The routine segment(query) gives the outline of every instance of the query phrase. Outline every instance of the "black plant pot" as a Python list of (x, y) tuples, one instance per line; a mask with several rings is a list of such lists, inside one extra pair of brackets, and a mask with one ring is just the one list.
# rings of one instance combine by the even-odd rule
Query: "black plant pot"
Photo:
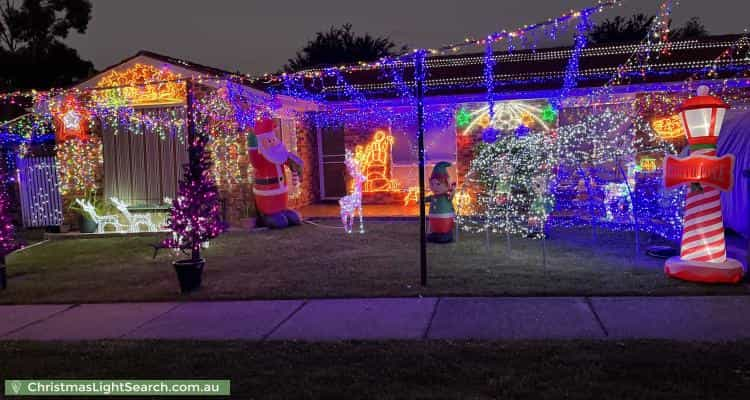
[(79, 218), (80, 233), (93, 233), (97, 231), (98, 224), (92, 220), (88, 218), (81, 215)]
[(181, 293), (188, 293), (198, 289), (201, 285), (203, 268), (205, 264), (205, 259), (201, 259), (196, 261), (192, 260), (179, 260), (172, 263), (174, 267), (180, 284)]

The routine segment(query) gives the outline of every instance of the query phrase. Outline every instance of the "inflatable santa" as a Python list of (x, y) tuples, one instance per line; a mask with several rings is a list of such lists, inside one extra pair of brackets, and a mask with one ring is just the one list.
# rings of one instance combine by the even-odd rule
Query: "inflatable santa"
[(250, 161), (254, 169), (254, 185), (253, 190), (261, 224), (273, 229), (278, 229), (301, 224), (301, 218), (297, 212), (287, 208), (288, 198), (288, 189), (284, 171), (284, 164), (301, 177), (303, 163), (301, 159), (294, 154), (289, 152), (274, 131), (274, 121), (269, 118), (262, 118), (256, 121), (254, 131), (248, 133), (248, 146)]
[(454, 222), (455, 214), (453, 204), (453, 198), (455, 187), (455, 183), (450, 183), (450, 177), (447, 169), (452, 165), (448, 162), (442, 161), (437, 163), (434, 167), (430, 177), (429, 183), (432, 195), (427, 197), (426, 201), (430, 203), (429, 216), (429, 222), (430, 232), (426, 240), (435, 243), (449, 243), (454, 240), (453, 235)]

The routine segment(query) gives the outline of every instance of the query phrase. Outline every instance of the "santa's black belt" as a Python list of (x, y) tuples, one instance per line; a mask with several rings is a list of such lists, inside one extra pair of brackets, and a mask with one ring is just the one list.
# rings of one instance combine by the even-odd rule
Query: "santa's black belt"
[(266, 185), (275, 184), (280, 182), (284, 179), (281, 177), (276, 177), (274, 178), (257, 179), (253, 182), (260, 185)]

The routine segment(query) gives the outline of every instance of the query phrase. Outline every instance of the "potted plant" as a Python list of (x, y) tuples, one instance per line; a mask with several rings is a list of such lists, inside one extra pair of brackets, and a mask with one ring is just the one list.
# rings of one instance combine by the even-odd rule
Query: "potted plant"
[(173, 200), (171, 211), (168, 220), (167, 227), (172, 231), (172, 235), (164, 241), (164, 246), (180, 250), (189, 250), (191, 255), (189, 259), (173, 261), (173, 265), (177, 275), (182, 293), (187, 293), (200, 288), (205, 261), (201, 256), (201, 247), (211, 239), (219, 235), (225, 229), (220, 217), (221, 213), (218, 191), (211, 172), (211, 163), (208, 155), (204, 150), (205, 140), (198, 139), (192, 140), (189, 150), (191, 162), (185, 165), (183, 178), (179, 184), (179, 192), (177, 198)]
[[(79, 214), (79, 227), (80, 233), (93, 233), (97, 231), (97, 224), (90, 216), (87, 212), (85, 212), (77, 202), (73, 201), (69, 207), (70, 210)], [(104, 201), (98, 198), (94, 192), (92, 192), (83, 197), (83, 198), (93, 205), (98, 215), (103, 215), (108, 214), (112, 211), (112, 207), (107, 205)]]

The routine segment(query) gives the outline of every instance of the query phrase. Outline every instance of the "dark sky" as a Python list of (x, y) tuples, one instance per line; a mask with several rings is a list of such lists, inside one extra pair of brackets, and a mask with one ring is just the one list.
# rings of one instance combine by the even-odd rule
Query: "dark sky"
[[(102, 69), (144, 49), (220, 68), (254, 74), (276, 71), (319, 30), (351, 21), (355, 31), (390, 36), (395, 42), (413, 47), (434, 47), (461, 39), (468, 35), (484, 35), (493, 31), (513, 28), (559, 15), (565, 10), (591, 5), (595, 0), (371, 0), (365, 1), (343, 0), (260, 1), (250, 0), (91, 0), (94, 4), (92, 20), (86, 35), (72, 35), (68, 41), (84, 58), (92, 60), (97, 68)], [(672, 14), (678, 24), (693, 16), (700, 16), (712, 34), (738, 33), (747, 27), (750, 4), (747, 0), (682, 0)], [(626, 0), (623, 6), (597, 16), (595, 20), (619, 14), (627, 15), (640, 10), (653, 15), (660, 2), (656, 0)]]

